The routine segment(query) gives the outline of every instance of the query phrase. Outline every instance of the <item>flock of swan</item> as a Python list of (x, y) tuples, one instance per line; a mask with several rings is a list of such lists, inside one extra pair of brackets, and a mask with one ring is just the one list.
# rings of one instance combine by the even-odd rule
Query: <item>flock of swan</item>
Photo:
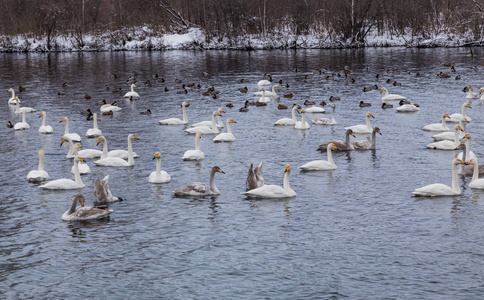
[[(38, 169), (30, 171), (27, 176), (29, 182), (43, 183), (38, 188), (52, 190), (83, 189), (85, 185), (80, 176), (91, 172), (89, 166), (83, 162), (87, 159), (95, 159), (93, 165), (107, 167), (129, 167), (135, 164), (134, 158), (139, 156), (133, 151), (132, 141), (139, 138), (130, 133), (127, 138), (127, 150), (108, 150), (108, 143), (97, 123), (97, 113), (92, 113), (93, 127), (86, 132), (85, 137), (97, 139), (97, 145), (103, 144), (103, 149), (83, 149), (80, 143), (81, 135), (70, 132), (68, 117), (64, 117), (59, 121), (65, 123), (65, 129), (60, 144), (67, 142), (69, 146), (69, 151), (66, 157), (74, 159), (71, 171), (74, 175), (74, 179), (64, 178), (48, 181), (50, 177), (44, 168), (44, 150), (40, 148)], [(434, 184), (415, 189), (413, 194), (417, 196), (451, 196), (460, 194), (457, 176), (457, 166), (462, 166), (461, 173), (470, 173), (464, 167), (473, 166), (471, 188), (484, 189), (484, 179), (479, 179), (480, 168), (475, 155), (470, 149), (471, 134), (465, 132), (465, 124), (472, 120), (466, 113), (466, 109), (471, 107), (472, 100), (480, 96), (472, 92), (472, 87), (468, 85), (467, 101), (463, 103), (461, 113), (451, 114), (443, 112), (440, 123), (426, 125), (422, 130), (440, 133), (433, 136), (434, 140), (427, 148), (442, 150), (455, 150), (464, 146), (464, 151), (452, 161), (452, 187), (442, 184)], [(213, 135), (212, 141), (216, 143), (236, 141), (230, 125), (238, 123), (229, 117), (224, 124), (221, 117), (225, 110), (221, 107), (213, 111), (211, 120), (203, 121), (189, 125), (187, 109), (189, 103), (185, 101), (180, 104), (182, 119), (174, 118), (164, 119), (157, 121), (160, 126), (184, 126), (186, 134), (194, 134), (194, 149), (185, 151), (182, 160), (193, 161), (203, 160), (206, 156), (201, 149), (199, 141), (202, 135)], [(375, 117), (370, 111), (364, 115), (365, 123), (344, 127), (346, 140), (331, 140), (320, 145), (318, 150), (327, 153), (327, 160), (315, 160), (303, 164), (298, 168), (305, 172), (336, 170), (337, 166), (332, 157), (332, 151), (372, 150), (376, 148), (376, 134), (383, 135), (378, 127), (372, 127), (370, 119)], [(254, 169), (250, 166), (246, 181), (246, 191), (240, 194), (256, 198), (283, 198), (294, 197), (298, 194), (290, 186), (291, 165), (284, 166), (283, 186), (265, 184), (262, 173), (262, 162)], [(84, 196), (77, 195), (68, 211), (62, 216), (62, 220), (88, 220), (108, 217), (114, 210), (100, 206), (86, 206)], [(210, 170), (209, 184), (198, 182), (190, 183), (173, 191), (175, 196), (200, 196), (219, 195), (220, 191), (215, 184), (215, 173), (225, 173), (217, 165)], [(295, 103), (291, 109), (291, 117), (281, 119), (274, 122), (274, 126), (291, 126), (299, 130), (310, 130), (310, 125), (306, 118), (306, 113), (316, 114), (325, 112), (324, 108), (313, 105), (308, 108), (302, 108)], [(110, 192), (108, 183), (109, 175), (102, 179), (98, 176), (94, 184), (93, 200), (95, 204), (110, 203), (121, 200)], [(26, 120), (27, 113), (36, 112), (33, 108), (21, 107), (21, 103), (13, 89), (9, 89), (12, 95), (7, 104), (15, 107), (15, 114), (22, 114), (22, 121), (12, 126), (16, 130), (28, 130), (30, 127)], [(261, 98), (256, 103), (267, 103), (277, 98), (280, 87), (274, 84), (271, 91), (265, 91), (272, 82), (268, 80), (262, 80), (257, 83), (260, 90), (253, 95)], [(156, 162), (156, 169), (148, 176), (148, 182), (155, 184), (169, 183), (172, 177), (161, 168), (161, 152), (156, 152), (153, 158)], [(314, 126), (337, 124), (335, 117), (336, 104), (331, 104), (331, 118), (315, 118), (310, 120)], [(390, 93), (386, 88), (382, 88), (381, 93), (385, 93), (381, 100), (385, 104), (397, 101), (406, 101), (406, 97)], [(43, 118), (38, 131), (41, 134), (53, 134), (52, 126), (46, 125), (47, 115), (43, 110), (39, 116)], [(419, 106), (408, 101), (396, 109), (399, 112), (414, 112), (419, 110)], [(134, 91), (136, 84), (131, 84), (131, 91), (124, 96), (132, 101), (140, 99), (140, 95)], [(100, 107), (101, 112), (122, 110), (117, 105), (105, 104)], [(365, 140), (350, 141), (350, 137), (356, 137), (357, 134), (369, 137)], [(451, 132), (446, 122), (458, 122)], [(484, 100), (484, 87), (480, 91)], [(296, 113), (300, 113), (301, 117), (297, 119)]]

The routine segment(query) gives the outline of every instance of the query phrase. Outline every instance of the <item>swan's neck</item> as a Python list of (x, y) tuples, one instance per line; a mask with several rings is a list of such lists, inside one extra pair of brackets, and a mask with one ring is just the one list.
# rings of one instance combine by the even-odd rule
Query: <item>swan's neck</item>
[(291, 171), (286, 171), (284, 178), (283, 185), (284, 190), (287, 192), (293, 193), (295, 192), (291, 189), (289, 180), (290, 172)]
[(38, 169), (39, 171), (43, 171), (44, 169), (44, 153), (42, 152), (40, 153), (39, 154), (39, 160)]
[(76, 160), (74, 162), (74, 170), (75, 178), (75, 182), (81, 186), (85, 186), (84, 185), (81, 178), (79, 170), (79, 162), (80, 161)]
[(327, 150), (327, 152), (328, 162), (335, 166), (334, 159), (333, 161), (332, 154), (332, 146), (328, 145)]
[(350, 142), (350, 134), (348, 131), (346, 134), (346, 147), (349, 149), (351, 145)]
[(226, 121), (227, 133), (232, 134), (232, 133), (229, 120)]
[(217, 116), (217, 123), (219, 127), (223, 127), (223, 123), (221, 117), (222, 116)]
[(25, 109), (22, 113), (22, 123), (26, 123), (26, 112)]
[(370, 118), (368, 115), (366, 118), (366, 125), (369, 130), (373, 129), (372, 128), (370, 122)]
[(101, 157), (101, 159), (103, 158), (107, 158), (108, 156), (108, 147), (106, 139), (103, 139), (103, 149)]
[(195, 150), (199, 150), (199, 151), (201, 150), (199, 142), (200, 137), (198, 134), (195, 138)]
[(376, 131), (374, 131), (372, 132), (371, 143), (371, 149), (376, 149)]
[(457, 127), (454, 131), (454, 142), (456, 147), (458, 147), (460, 143), (459, 138), (459, 130)]
[(212, 125), (211, 127), (213, 131), (216, 131), (217, 129), (215, 119), (216, 114), (212, 114)]
[(335, 107), (332, 108), (331, 122), (334, 123), (335, 121)]
[(385, 97), (389, 95), (389, 93), (387, 89), (385, 89)]
[(64, 135), (70, 134), (69, 133), (69, 120), (67, 119), (66, 118), (65, 123), (66, 123)]
[(135, 86), (131, 85), (131, 92), (134, 92), (134, 87)]
[(45, 126), (46, 124), (46, 115), (44, 112), (43, 117), (42, 126)]
[(94, 113), (93, 116), (93, 129), (98, 129), (97, 120), (97, 113)]
[(444, 128), (447, 128), (446, 121), (445, 122), (445, 118), (443, 115), (442, 118), (441, 123)]
[(465, 117), (463, 118), (467, 117), (466, 114), (465, 110), (466, 110), (467, 103), (464, 103), (462, 107), (462, 112), (461, 110), (462, 117)]
[(159, 176), (157, 177), (161, 176), (161, 158), (159, 158), (161, 157), (157, 158), (156, 171), (156, 176)]
[(302, 113), (302, 117), (301, 121), (302, 125), (301, 123), (302, 128), (306, 128), (306, 124), (305, 113)]
[(471, 182), (475, 181), (476, 180), (480, 178), (478, 178), (479, 176), (479, 166), (477, 161), (475, 161), (473, 165), (474, 165), (473, 174), (473, 178), (472, 176)]
[(220, 194), (220, 192), (216, 185), (215, 184), (214, 178), (215, 174), (215, 171), (213, 170), (210, 175), (209, 183), (210, 185), (210, 189), (212, 193), (216, 194)]
[(465, 146), (465, 151), (464, 156), (466, 156), (462, 158), (464, 158), (464, 162), (466, 162), (467, 163), (470, 158), (470, 139), (467, 139), (466, 142)]
[(292, 119), (295, 123), (297, 121), (295, 111), (296, 113), (297, 108), (295, 105), (292, 110)]
[(11, 89), (12, 98), (15, 98), (15, 93), (14, 89)]
[(272, 94), (275, 95), (276, 95), (276, 89), (274, 85), (272, 88)]
[(457, 192), (460, 193), (461, 191), (458, 182), (457, 173), (456, 168), (457, 170), (457, 164), (453, 164), (452, 167), (452, 189)]
[(77, 198), (74, 198), (73, 203), (72, 203), (70, 208), (67, 213), (69, 215), (73, 214), (75, 212), (77, 205)]
[(70, 139), (68, 140), (69, 146), (69, 150), (67, 156), (69, 158), (73, 157), (74, 155), (74, 145), (72, 140)]
[(15, 110), (15, 113), (20, 113), (20, 103), (18, 100), (17, 103)]
[(182, 112), (183, 118), (182, 116), (183, 120), (183, 123), (186, 124), (188, 123), (188, 120), (186, 110), (186, 108), (183, 104), (182, 106)]
[(128, 165), (134, 165), (134, 159), (132, 147), (131, 137), (128, 137)]

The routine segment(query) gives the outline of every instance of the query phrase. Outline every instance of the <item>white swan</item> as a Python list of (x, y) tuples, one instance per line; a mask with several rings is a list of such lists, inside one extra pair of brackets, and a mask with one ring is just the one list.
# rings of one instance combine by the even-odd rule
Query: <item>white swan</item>
[(476, 99), (478, 98), (478, 94), (477, 93), (472, 91), (472, 88), (470, 84), (469, 86), (468, 84), (467, 89), (466, 99)]
[(275, 85), (272, 87), (272, 91), (260, 91), (254, 93), (254, 96), (264, 96), (264, 92), (265, 92), (265, 97), (276, 97), (277, 95), (276, 90), (277, 88), (277, 91), (280, 91), (280, 89), (279, 85)]
[(68, 146), (68, 152), (66, 156), (66, 158), (74, 158), (74, 143), (71, 138), (67, 136), (63, 136), (61, 139), (61, 146), (67, 141), (69, 145)]
[(310, 113), (325, 113), (326, 111), (325, 112), (324, 108), (316, 106), (314, 103), (311, 107), (307, 108), (305, 108), (305, 112)]
[(183, 160), (203, 160), (205, 157), (204, 153), (202, 152), (200, 147), (199, 142), (201, 136), (201, 132), (200, 131), (196, 133), (195, 140), (195, 149), (193, 150), (187, 150), (182, 157)]
[(479, 93), (482, 94), (480, 98), (480, 100), (484, 101), (484, 87), (481, 87)]
[[(129, 153), (132, 152), (133, 159), (134, 158), (136, 158), (140, 156), (135, 153), (137, 152), (132, 151), (132, 144), (131, 140), (133, 139), (140, 140), (133, 134), (129, 134), (127, 138), (128, 150), (112, 150), (108, 152), (108, 157), (118, 157), (124, 159), (128, 159), (129, 157)], [(105, 144), (106, 143), (106, 139), (104, 139)]]
[(183, 102), (181, 105), (182, 109), (182, 117), (183, 119), (181, 120), (177, 118), (171, 118), (158, 121), (159, 124), (162, 125), (184, 125), (188, 124), (188, 119), (186, 111), (186, 108), (189, 104), (187, 102)]
[(387, 101), (396, 100), (405, 100), (406, 98), (406, 97), (396, 94), (389, 94), (388, 90), (387, 89), (383, 87), (381, 90), (381, 92), (382, 94), (385, 90), (385, 95), (381, 98), (383, 102)]
[(213, 142), (232, 142), (236, 140), (236, 139), (233, 134), (230, 125), (230, 123), (237, 123), (232, 119), (227, 119), (226, 123), (227, 131), (226, 133), (221, 133), (215, 137), (213, 138)]
[(404, 104), (400, 106), (395, 109), (398, 112), (413, 112), (421, 110), (418, 107), (412, 103), (408, 103), (410, 104)]
[(370, 124), (370, 117), (374, 118), (374, 116), (369, 112), (367, 112), (366, 115), (366, 125), (356, 125), (344, 128), (345, 130), (352, 129), (353, 133), (357, 134), (360, 133), (360, 134), (365, 133), (372, 133), (373, 131), (373, 129)]
[(337, 148), (333, 143), (329, 143), (327, 147), (327, 152), (328, 160), (316, 160), (306, 163), (298, 168), (304, 171), (320, 171), (333, 170), (337, 169), (337, 167), (332, 157), (332, 149), (336, 150)]
[(17, 101), (17, 106), (15, 108), (15, 113), (18, 114), (23, 113), (25, 111), (27, 113), (31, 113), (36, 111), (34, 108), (30, 107), (20, 107), (20, 105), (21, 101), (19, 100), (17, 96), (15, 97)]
[(212, 114), (212, 118), (211, 127), (203, 126), (199, 126), (187, 129), (184, 131), (190, 134), (196, 134), (197, 132), (201, 132), (201, 134), (216, 134), (220, 132), (216, 125), (215, 120), (215, 116), (220, 116), (220, 114), (218, 111), (214, 111)]
[[(76, 195), (71, 205), (70, 209), (65, 212), (62, 216), (62, 221), (83, 221), (101, 219), (109, 217), (110, 214), (115, 211), (107, 208), (102, 208), (89, 206), (85, 206), (85, 198), (81, 195)], [(76, 206), (79, 201), (80, 206), (78, 207)]]
[(296, 129), (305, 130), (309, 129), (310, 127), (309, 123), (306, 121), (305, 114), (305, 109), (302, 109), (301, 112), (301, 121), (297, 121), (294, 126)]
[[(432, 136), (432, 137), (434, 140), (435, 141), (447, 140), (454, 141), (454, 133), (449, 131), (450, 132), (443, 132)], [(465, 134), (465, 129), (466, 131), (465, 124), (468, 123), (467, 119), (463, 118), (459, 121), (459, 125), (462, 129), (462, 132), (459, 132), (459, 139), (462, 139)]]
[(64, 179), (59, 179), (48, 182), (43, 185), (42, 185), (38, 187), (44, 189), (61, 190), (76, 189), (84, 188), (85, 186), (81, 179), (79, 172), (78, 163), (83, 161), (84, 160), (80, 157), (76, 156), (74, 159), (75, 175), (75, 181), (70, 179), (62, 178)]
[(101, 106), (100, 109), (101, 112), (107, 112), (111, 111), (114, 112), (122, 110), (122, 108), (116, 105), (109, 104), (105, 104)]
[(26, 121), (26, 111), (23, 111), (22, 114), (22, 121), (15, 124), (14, 127), (15, 130), (26, 130), (30, 128), (30, 126)]
[(262, 95), (258, 100), (257, 102), (264, 103), (268, 103), (272, 100), (270, 98), (266, 96), (266, 92), (264, 88), (261, 88)]
[(81, 137), (78, 134), (74, 133), (69, 133), (69, 121), (67, 117), (63, 117), (60, 121), (59, 123), (64, 122), (65, 122), (66, 125), (65, 128), (64, 136), (68, 136), (71, 140), (75, 142), (79, 142), (81, 141)]
[(93, 113), (93, 128), (87, 130), (86, 135), (86, 137), (90, 138), (95, 137), (101, 136), (102, 134), (101, 130), (98, 129), (97, 122), (97, 113)]
[(161, 169), (161, 154), (160, 152), (156, 152), (154, 158), (152, 159), (156, 159), (156, 170), (151, 173), (148, 179), (149, 183), (166, 183), (171, 181), (171, 177), (166, 171), (162, 170)]
[(184, 187), (178, 188), (173, 192), (176, 196), (203, 196), (218, 195), (221, 193), (215, 184), (214, 178), (215, 173), (219, 172), (225, 174), (218, 166), (214, 166), (212, 169), (210, 174), (209, 185), (200, 182), (196, 182), (190, 183)]
[(462, 139), (466, 139), (465, 144), (465, 149), (464, 151), (459, 153), (457, 156), (457, 158), (462, 160), (466, 163), (470, 161), (473, 158), (477, 158), (474, 152), (470, 151), (471, 135), (470, 133), (466, 133)]
[[(211, 127), (212, 125), (212, 121), (202, 121), (203, 122), (196, 123), (192, 125), (191, 126), (191, 127), (195, 127), (204, 126)], [(224, 126), (221, 118), (221, 114), (216, 116), (212, 114), (212, 120), (216, 117), (217, 118), (217, 122), (216, 124), (217, 128), (223, 128)], [(220, 108), (216, 111), (220, 113), (218, 114), (225, 113), (224, 109), (221, 107)]]
[(449, 120), (448, 118), (447, 122), (461, 122), (459, 121), (463, 118), (466, 118), (468, 122), (472, 121), (470, 117), (466, 115), (466, 108), (472, 108), (469, 102), (465, 102), (462, 106), (461, 113), (457, 113), (451, 114)]
[(139, 95), (138, 93), (134, 91), (134, 88), (138, 87), (134, 84), (131, 84), (131, 91), (126, 93), (124, 96), (126, 98), (135, 99), (139, 99)]
[[(96, 165), (110, 167), (124, 167), (133, 166), (134, 164), (134, 153), (132, 150), (131, 142), (131, 138), (139, 139), (135, 136), (136, 135), (130, 134), (128, 137), (128, 159), (127, 161), (122, 158), (119, 156), (109, 156), (109, 153), (114, 152), (112, 151), (126, 151), (124, 150), (113, 150), (108, 153), (108, 157), (102, 158), (94, 162)], [(103, 139), (105, 143), (106, 143), (106, 139)]]
[[(79, 174), (81, 175), (85, 175), (90, 173), (90, 167), (85, 163), (79, 162), (78, 165)], [(82, 146), (78, 143), (75, 143), (73, 146), (74, 152), (74, 156), (79, 156), (78, 151)], [(74, 165), (71, 169), (71, 173), (75, 174), (76, 170)]]
[(292, 108), (292, 118), (284, 118), (280, 119), (274, 123), (274, 125), (283, 126), (293, 126), (295, 125), (297, 121), (296, 116), (296, 111), (299, 112), (298, 107), (298, 105), (294, 104)]
[(374, 127), (376, 128), (373, 128), (371, 139), (371, 142), (366, 140), (360, 140), (351, 142), (351, 144), (354, 149), (361, 150), (372, 150), (376, 148), (376, 133), (383, 135), (378, 127)]
[[(79, 156), (83, 157), (83, 159), (102, 158), (107, 157), (107, 148), (106, 144), (103, 150), (104, 151), (102, 151), (95, 149), (87, 149), (79, 150), (78, 153)], [(96, 145), (99, 145), (101, 136), (98, 140), (98, 144)]]
[(260, 80), (258, 83), (259, 86), (265, 86), (273, 84), (270, 82), (272, 81), (266, 80)]
[(429, 197), (444, 196), (449, 196), (460, 195), (461, 191), (458, 182), (456, 166), (460, 164), (466, 164), (462, 160), (455, 158), (452, 162), (452, 187), (439, 183), (432, 184), (419, 188), (415, 189), (412, 193), (416, 196), (425, 196)]
[(38, 132), (42, 134), (49, 134), (53, 133), (53, 129), (50, 125), (46, 125), (46, 112), (44, 111), (42, 111), (39, 116), (39, 117), (43, 117), (42, 125), (39, 127)]
[(264, 185), (258, 188), (247, 191), (241, 194), (251, 197), (262, 198), (281, 198), (294, 197), (297, 195), (295, 191), (291, 189), (289, 181), (289, 177), (291, 168), (288, 164), (285, 167), (285, 172), (283, 184), (283, 187), (275, 185)]
[(50, 178), (48, 174), (44, 169), (44, 150), (40, 148), (39, 153), (39, 161), (38, 168), (39, 169), (30, 171), (27, 175), (27, 180), (30, 182), (38, 182), (46, 180)]
[(431, 143), (426, 146), (426, 148), (432, 149), (443, 150), (455, 150), (460, 144), (460, 142), (459, 131), (463, 131), (463, 130), (460, 125), (456, 125), (454, 129), (454, 141), (444, 140), (439, 141)]
[(449, 118), (449, 115), (446, 113), (442, 114), (441, 123), (435, 123), (427, 125), (422, 128), (422, 130), (427, 131), (449, 131), (449, 129), (446, 124), (446, 118)]
[(331, 108), (332, 106), (332, 111), (331, 118), (322, 118), (312, 119), (312, 123), (318, 125), (333, 125), (337, 124), (337, 123), (334, 116), (335, 114), (335, 109), (336, 105), (332, 103)]
[(8, 100), (8, 104), (17, 105), (18, 103), (18, 99), (15, 95), (15, 90), (13, 88), (9, 88), (7, 92), (11, 92), (12, 93), (12, 97)]
[(473, 175), (469, 187), (476, 189), (484, 189), (484, 178), (479, 179), (479, 167), (478, 163), (477, 158), (473, 158), (467, 163), (473, 165)]
[(253, 164), (250, 165), (248, 173), (246, 180), (246, 191), (261, 187), (265, 184), (263, 176), (263, 161), (261, 161), (257, 167), (253, 169)]
[(122, 200), (123, 199), (113, 196), (113, 195), (109, 188), (109, 175), (106, 175), (102, 180), (100, 175), (99, 174), (94, 183), (93, 199), (95, 204), (100, 203), (111, 203)]

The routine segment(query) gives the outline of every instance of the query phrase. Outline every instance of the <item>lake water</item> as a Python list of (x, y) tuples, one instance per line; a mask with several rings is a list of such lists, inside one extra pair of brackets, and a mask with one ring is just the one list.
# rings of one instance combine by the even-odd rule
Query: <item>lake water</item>
[[(1, 54), (0, 75), (4, 102), (0, 120), (21, 121), (7, 105), (8, 89), (23, 85), (27, 90), (19, 94), (23, 106), (34, 107), (38, 112), (27, 115), (30, 131), (16, 131), (0, 125), (0, 247), (1, 253), (0, 298), (74, 298), (263, 299), (481, 299), (484, 292), (484, 193), (468, 188), (470, 178), (459, 177), (462, 196), (418, 200), (410, 194), (416, 188), (435, 182), (451, 185), (451, 161), (456, 153), (425, 149), (432, 134), (420, 130), (425, 124), (439, 122), (442, 113), (459, 113), (465, 100), (464, 86), (471, 84), (475, 91), (484, 85), (482, 49), (474, 49), (474, 57), (465, 49), (388, 49), (271, 51), (246, 52), (204, 51), (20, 54)], [(38, 149), (45, 149), (45, 168), (52, 179), (71, 178), (72, 159), (65, 159), (67, 149), (59, 144), (65, 125), (59, 122), (63, 116), (70, 117), (70, 131), (81, 134), (83, 149), (96, 148), (96, 139), (87, 139), (84, 134), (93, 124), (78, 112), (89, 108), (99, 113), (96, 101), (117, 101), (123, 110), (111, 116), (99, 116), (99, 126), (112, 149), (127, 149), (127, 134), (134, 133), (140, 140), (133, 140), (133, 148), (140, 156), (131, 168), (100, 168), (88, 159), (92, 174), (81, 176), (87, 187), (79, 191), (46, 192), (26, 180), (27, 173), (38, 166)], [(343, 139), (345, 126), (363, 123), (366, 111), (373, 112), (372, 125), (380, 128), (383, 135), (377, 137), (377, 150), (333, 154), (338, 170), (327, 172), (302, 173), (296, 168), (309, 161), (327, 157), (316, 150), (319, 145), (332, 139)], [(231, 126), (237, 141), (215, 145), (209, 136), (203, 136), (200, 143), (206, 158), (199, 162), (182, 161), (182, 153), (194, 147), (194, 136), (185, 134), (182, 126), (160, 126), (156, 121), (171, 117), (181, 118), (180, 104), (184, 101), (191, 103), (187, 110), (190, 123), (210, 119), (212, 111), (221, 106), (225, 107), (224, 120), (228, 117), (237, 121)], [(98, 174), (109, 174), (111, 191), (126, 200), (110, 205), (115, 211), (108, 220), (100, 222), (65, 223), (60, 218), (80, 192), (91, 206), (94, 181)], [(327, 100), (333, 95), (338, 96), (335, 126), (312, 126), (306, 131), (272, 126), (279, 118), (290, 117), (290, 110), (278, 110), (277, 105)], [(282, 200), (254, 200), (243, 197), (248, 166), (263, 160), (265, 183), (282, 185), (285, 164), (292, 165), (290, 182), (298, 197)], [(265, 107), (250, 106), (247, 114), (238, 111), (246, 100), (256, 101), (252, 95), (264, 73), (272, 73), (275, 83), (282, 79), (291, 86), (281, 86), (280, 95), (294, 93), (292, 100), (282, 97)], [(208, 182), (210, 169), (217, 164), (226, 174), (216, 174), (215, 180), (222, 195), (212, 198), (175, 198), (171, 191), (193, 181)], [(375, 84), (421, 105), (420, 112), (408, 114), (382, 109), (379, 90), (364, 93), (361, 88)], [(477, 99), (467, 111), (472, 120), (467, 128), (472, 134), (472, 149), (479, 158), (483, 156), (484, 108)], [(154, 153), (162, 152), (162, 168), (171, 174), (172, 182), (160, 185), (148, 184), (148, 176), (155, 168)], [(125, 80), (136, 72), (140, 100), (131, 102), (122, 97), (129, 87)], [(37, 116), (43, 110), (47, 112), (47, 123), (54, 127), (54, 135), (41, 135), (37, 131), (42, 119)], [(354, 84), (340, 77), (328, 81), (325, 77), (349, 65)], [(202, 85), (202, 89), (188, 89), (188, 94), (176, 94), (175, 80)], [(436, 73), (449, 71), (446, 62), (455, 66), (457, 72), (447, 79), (436, 79)], [(201, 92), (212, 85), (221, 93), (219, 99), (203, 96)], [(304, 79), (314, 68), (328, 68), (327, 73)], [(372, 102), (372, 107), (359, 108), (358, 101)], [(387, 78), (402, 82), (401, 86), (386, 84)], [(237, 88), (248, 86), (249, 93), (243, 95)], [(163, 83), (151, 77), (156, 73), (167, 81)], [(122, 87), (122, 93), (112, 93), (116, 87)], [(152, 115), (140, 115), (149, 108)], [(66, 97), (56, 94), (65, 89)], [(235, 106), (231, 109), (224, 106), (229, 102)], [(142, 84), (149, 79), (152, 87)], [(309, 120), (318, 115), (306, 114)]]

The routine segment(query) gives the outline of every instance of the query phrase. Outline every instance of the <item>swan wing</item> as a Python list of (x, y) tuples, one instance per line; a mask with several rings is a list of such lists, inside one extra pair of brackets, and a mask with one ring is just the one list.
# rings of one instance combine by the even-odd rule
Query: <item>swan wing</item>
[(180, 188), (177, 188), (174, 192), (175, 195), (189, 195), (196, 196), (205, 195), (210, 193), (210, 189), (208, 185), (200, 182), (194, 182)]

